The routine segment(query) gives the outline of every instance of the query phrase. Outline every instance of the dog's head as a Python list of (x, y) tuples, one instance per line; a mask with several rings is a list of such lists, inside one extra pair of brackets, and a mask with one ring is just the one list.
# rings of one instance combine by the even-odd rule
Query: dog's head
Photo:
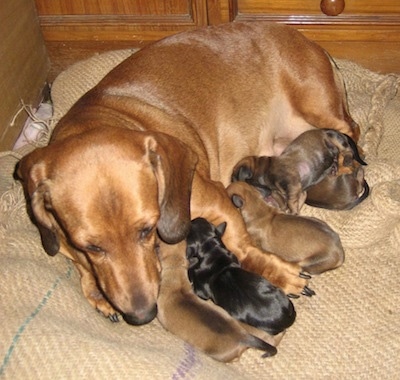
[(369, 188), (368, 184), (364, 178), (364, 169), (359, 165), (354, 171), (346, 174), (336, 175), (328, 175), (320, 182), (307, 190), (307, 194), (306, 203), (311, 206), (336, 210), (347, 210), (351, 209), (368, 197), (369, 193)]
[(44, 248), (49, 255), (54, 255), (59, 251), (92, 272), (99, 286), (110, 303), (121, 312), (127, 322), (137, 324), (147, 323), (156, 316), (156, 301), (159, 284), (159, 264), (155, 251), (157, 233), (166, 243), (177, 243), (185, 238), (190, 228), (190, 196), (192, 180), (197, 158), (191, 150), (176, 139), (168, 135), (140, 132), (120, 128), (108, 129), (97, 128), (74, 137), (54, 142), (48, 146), (34, 151), (23, 158), (17, 169), (17, 175), (22, 179), (34, 219), (39, 227)]

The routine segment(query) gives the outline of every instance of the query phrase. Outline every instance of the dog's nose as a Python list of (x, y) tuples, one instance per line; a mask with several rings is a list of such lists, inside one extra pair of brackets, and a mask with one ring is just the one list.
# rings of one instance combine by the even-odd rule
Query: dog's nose
[(135, 311), (135, 313), (126, 313), (122, 314), (123, 318), (128, 324), (135, 325), (142, 325), (150, 322), (156, 317), (157, 313), (157, 305), (155, 305), (149, 310)]

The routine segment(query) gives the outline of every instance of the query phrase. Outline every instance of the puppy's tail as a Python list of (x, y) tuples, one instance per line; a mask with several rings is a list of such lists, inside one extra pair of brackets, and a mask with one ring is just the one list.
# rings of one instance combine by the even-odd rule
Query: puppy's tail
[(257, 349), (264, 351), (263, 358), (273, 356), (277, 354), (277, 348), (273, 346), (261, 339), (253, 335), (249, 334), (247, 334), (245, 339), (242, 343), (249, 347)]

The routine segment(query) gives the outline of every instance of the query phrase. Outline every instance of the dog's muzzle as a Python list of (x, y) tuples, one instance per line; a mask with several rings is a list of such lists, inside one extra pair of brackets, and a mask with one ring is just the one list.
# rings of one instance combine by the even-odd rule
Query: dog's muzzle
[(154, 305), (150, 310), (142, 311), (144, 312), (137, 311), (134, 313), (122, 313), (122, 316), (125, 321), (126, 322), (131, 325), (141, 325), (146, 324), (150, 322), (156, 317), (157, 313), (157, 305)]

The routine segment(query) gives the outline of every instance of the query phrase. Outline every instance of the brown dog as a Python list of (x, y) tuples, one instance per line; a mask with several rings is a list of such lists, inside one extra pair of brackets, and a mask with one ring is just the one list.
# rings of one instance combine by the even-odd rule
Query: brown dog
[[(185, 244), (180, 243), (182, 247), (178, 255), (175, 250), (165, 246), (160, 252), (161, 272), (161, 280), (158, 301), (158, 319), (165, 329), (173, 333), (185, 341), (196, 347), (215, 359), (224, 362), (229, 362), (239, 357), (246, 349), (250, 347), (265, 351), (263, 357), (275, 355), (277, 351), (274, 346), (247, 332), (243, 325), (231, 317), (227, 312), (211, 303), (201, 299), (194, 294), (187, 273), (188, 266), (185, 251)], [(274, 342), (274, 338), (270, 337), (269, 341)]]
[(262, 193), (254, 187), (244, 182), (235, 182), (228, 186), (227, 191), (235, 206), (239, 208), (245, 222), (248, 231), (257, 245), (266, 250), (272, 251), (287, 261), (298, 263), (304, 270), (311, 274), (318, 274), (336, 268), (344, 262), (344, 252), (338, 235), (324, 222), (315, 218), (286, 214), (281, 210), (277, 208), (279, 202), (273, 203), (272, 199), (268, 204)]
[(121, 63), (77, 102), (59, 122), (47, 147), (37, 149), (21, 160), (18, 173), (23, 182), (46, 251), (52, 255), (61, 252), (73, 260), (81, 274), (83, 292), (91, 304), (109, 317), (121, 312), (126, 321), (133, 324), (147, 323), (155, 317), (159, 281), (159, 262), (155, 253), (155, 238), (158, 233), (166, 243), (175, 244), (186, 238), (192, 218), (203, 217), (217, 225), (225, 221), (228, 225), (223, 242), (238, 258), (244, 268), (262, 275), (287, 293), (300, 294), (308, 281), (299, 275), (301, 268), (254, 246), (243, 221), (225, 191), (235, 163), (248, 155), (271, 155), (280, 153), (291, 141), (304, 131), (315, 127), (336, 129), (358, 139), (359, 129), (347, 112), (345, 89), (339, 72), (324, 50), (292, 28), (282, 25), (254, 22), (248, 23), (235, 23), (189, 31), (165, 39), (144, 48)]
[(308, 189), (322, 181), (327, 175), (334, 176), (338, 171), (339, 154), (343, 160), (343, 166), (350, 167), (354, 160), (363, 165), (367, 165), (360, 157), (355, 143), (347, 136), (333, 130), (325, 129), (307, 131), (298, 136), (278, 157), (256, 156), (246, 157), (235, 166), (232, 176), (232, 180), (245, 181), (257, 187), (265, 187), (273, 191), (278, 190), (286, 201), (290, 213), (298, 214), (306, 199)]

